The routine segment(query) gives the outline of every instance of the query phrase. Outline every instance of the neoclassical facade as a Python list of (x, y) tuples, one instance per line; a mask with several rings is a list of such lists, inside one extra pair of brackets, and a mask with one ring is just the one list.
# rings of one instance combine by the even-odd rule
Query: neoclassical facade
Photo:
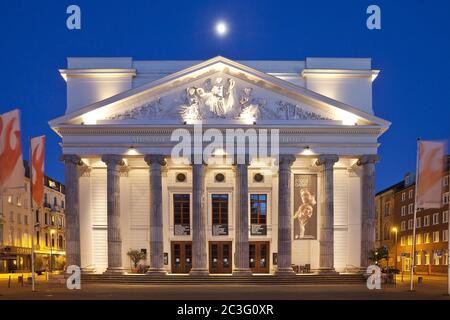
[[(338, 59), (308, 58), (304, 61), (233, 61), (220, 56), (206, 61), (135, 61), (130, 58), (69, 58), (67, 69), (59, 70), (67, 83), (67, 107), (64, 115), (49, 122), (52, 129), (61, 137), (65, 170), (67, 236), (67, 263), (80, 266), (85, 272), (129, 273), (133, 266), (127, 254), (131, 249), (146, 252), (147, 274), (188, 273), (192, 275), (225, 274), (246, 275), (261, 273), (288, 275), (303, 271), (327, 273), (359, 271), (368, 265), (368, 256), (375, 240), (374, 168), (377, 161), (378, 137), (389, 128), (390, 123), (374, 115), (372, 104), (372, 84), (379, 72), (371, 67), (371, 59)], [(224, 142), (244, 142), (244, 148), (230, 147)], [(204, 156), (207, 150), (220, 162)]]

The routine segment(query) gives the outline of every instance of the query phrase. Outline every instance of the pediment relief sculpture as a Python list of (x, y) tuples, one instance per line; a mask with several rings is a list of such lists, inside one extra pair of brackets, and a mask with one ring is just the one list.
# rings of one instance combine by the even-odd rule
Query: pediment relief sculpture
[(242, 120), (250, 121), (263, 120), (331, 120), (330, 117), (308, 110), (308, 107), (284, 101), (273, 101), (269, 104), (266, 97), (254, 97), (252, 87), (239, 87), (233, 78), (216, 77), (207, 79), (202, 86), (189, 86), (183, 92), (180, 98), (158, 97), (151, 101), (143, 103), (135, 107), (109, 117), (108, 120), (153, 120), (166, 119), (187, 121), (215, 119)]

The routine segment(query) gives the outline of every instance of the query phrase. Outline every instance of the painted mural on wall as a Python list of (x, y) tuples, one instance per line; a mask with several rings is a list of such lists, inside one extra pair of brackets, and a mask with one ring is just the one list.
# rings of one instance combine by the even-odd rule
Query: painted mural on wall
[(317, 239), (317, 175), (313, 174), (294, 174), (294, 195), (293, 220), (294, 240), (298, 240)]

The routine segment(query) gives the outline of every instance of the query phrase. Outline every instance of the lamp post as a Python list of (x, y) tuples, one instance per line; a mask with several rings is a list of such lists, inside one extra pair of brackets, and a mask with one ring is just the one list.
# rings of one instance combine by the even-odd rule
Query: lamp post
[(50, 245), (50, 273), (52, 273), (52, 257), (53, 241), (53, 236), (55, 232), (55, 230), (53, 229), (51, 229), (50, 234), (51, 234)]
[(398, 229), (395, 227), (393, 227), (391, 231), (395, 233), (395, 251), (394, 264), (394, 268), (397, 269), (397, 243)]

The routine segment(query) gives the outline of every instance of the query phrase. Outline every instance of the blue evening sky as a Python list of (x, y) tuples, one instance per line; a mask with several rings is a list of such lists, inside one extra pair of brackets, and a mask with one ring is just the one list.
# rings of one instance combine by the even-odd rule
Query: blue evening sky
[[(60, 154), (59, 137), (49, 129), (47, 122), (63, 114), (65, 110), (66, 89), (64, 80), (59, 76), (58, 69), (66, 67), (66, 56), (129, 56), (141, 60), (164, 59), (206, 59), (219, 55), (233, 59), (302, 60), (306, 57), (373, 57), (373, 68), (382, 69), (374, 85), (374, 108), (377, 115), (392, 122), (392, 127), (381, 139), (380, 153), (382, 160), (377, 166), (377, 191), (402, 179), (404, 172), (415, 170), (415, 149), (417, 136), (426, 139), (448, 139), (450, 135), (450, 1), (446, 0), (344, 0), (338, 1), (304, 0), (286, 1), (279, 0), (237, 1), (146, 1), (48, 0), (30, 1), (16, 0), (12, 1), (0, 0), (0, 114), (16, 107), (22, 109), (22, 138), (26, 147), (28, 135), (47, 134), (46, 173), (63, 182), (63, 165), (59, 161)], [(82, 31), (69, 31), (66, 27), (66, 8), (71, 4), (80, 5), (82, 12)], [(371, 4), (380, 5), (382, 12), (382, 30), (371, 31), (366, 28), (366, 8)], [(231, 30), (226, 38), (220, 39), (213, 34), (214, 23), (220, 19), (227, 20)], [(28, 151), (25, 147), (24, 159), (28, 159)]]

